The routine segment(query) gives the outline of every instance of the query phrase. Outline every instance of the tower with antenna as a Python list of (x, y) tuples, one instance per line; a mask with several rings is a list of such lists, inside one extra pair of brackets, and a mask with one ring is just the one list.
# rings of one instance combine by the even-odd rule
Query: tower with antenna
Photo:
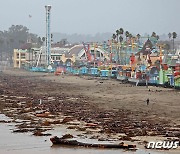
[(50, 33), (51, 27), (50, 29), (51, 24), (50, 26), (51, 20), (50, 22), (51, 14), (51, 5), (47, 5), (45, 6), (46, 12), (46, 62), (47, 66), (49, 66), (51, 62), (51, 31)]

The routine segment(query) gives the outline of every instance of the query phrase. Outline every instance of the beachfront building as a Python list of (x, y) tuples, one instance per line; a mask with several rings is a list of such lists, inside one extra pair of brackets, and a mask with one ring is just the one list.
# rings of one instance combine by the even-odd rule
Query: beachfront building
[[(107, 51), (105, 50), (100, 46), (95, 46), (97, 47), (91, 46), (90, 47), (88, 51), (90, 56), (90, 59), (87, 54), (87, 52), (85, 49), (84, 45), (81, 44), (72, 46), (72, 45), (65, 46), (64, 44), (63, 46), (60, 44), (53, 44), (51, 48), (51, 63), (53, 64), (70, 66), (76, 63), (80, 62), (85, 63), (88, 61), (89, 61), (93, 62), (94, 60), (99, 61), (108, 61), (109, 59), (109, 57)], [(39, 48), (32, 48), (28, 46), (27, 48), (19, 49), (14, 49), (14, 59), (13, 57), (14, 62), (14, 66), (15, 68), (19, 68), (27, 66), (32, 66), (36, 67), (37, 66), (41, 66), (46, 65), (46, 48), (47, 47), (43, 46)]]
[(63, 47), (53, 47), (55, 48), (51, 48), (51, 62), (56, 64), (63, 65), (64, 65), (67, 59), (65, 55), (69, 52), (70, 48), (66, 47), (67, 48)]
[[(45, 46), (43, 46), (39, 48), (20, 49), (14, 49), (14, 57), (13, 55), (14, 68), (21, 68), (33, 66), (35, 67), (38, 66), (45, 66), (46, 64), (46, 50)], [(66, 61), (65, 55), (70, 49), (71, 48), (66, 48), (54, 47), (52, 48), (51, 49), (51, 63), (62, 63)]]
[(174, 77), (175, 87), (180, 88), (180, 75)]
[(139, 65), (143, 65), (148, 66), (151, 62), (150, 55), (152, 52), (152, 48), (153, 46), (150, 40), (148, 39), (145, 43), (143, 47), (140, 51), (135, 54), (136, 60), (136, 64)]
[(19, 49), (14, 49), (14, 54), (13, 58), (14, 64), (14, 68), (20, 68), (24, 66), (25, 66), (27, 54), (27, 50)]
[(180, 57), (178, 52), (177, 51), (175, 55), (165, 55), (163, 58), (161, 67), (159, 73), (159, 84), (162, 85), (166, 84), (166, 85), (170, 86), (174, 86), (178, 87), (180, 83), (179, 84), (180, 68), (180, 59), (179, 59)]
[[(65, 57), (67, 61), (68, 59), (71, 63), (72, 64), (76, 62), (86, 62), (88, 61), (93, 62), (94, 60), (99, 61), (108, 61), (109, 59), (108, 53), (103, 48), (99, 46), (95, 47), (94, 46), (90, 46), (88, 51), (85, 50), (84, 46), (80, 44), (81, 45), (76, 45), (71, 48), (68, 53), (65, 54)], [(87, 55), (89, 54), (90, 56)]]

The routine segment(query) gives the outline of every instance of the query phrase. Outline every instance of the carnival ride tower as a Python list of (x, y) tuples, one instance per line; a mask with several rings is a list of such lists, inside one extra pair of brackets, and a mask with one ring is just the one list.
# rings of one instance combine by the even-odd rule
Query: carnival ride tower
[(49, 66), (51, 62), (51, 31), (50, 33), (51, 27), (49, 26), (51, 26), (50, 22), (51, 23), (50, 19), (51, 17), (51, 5), (47, 5), (45, 6), (46, 12), (46, 62), (47, 66)]

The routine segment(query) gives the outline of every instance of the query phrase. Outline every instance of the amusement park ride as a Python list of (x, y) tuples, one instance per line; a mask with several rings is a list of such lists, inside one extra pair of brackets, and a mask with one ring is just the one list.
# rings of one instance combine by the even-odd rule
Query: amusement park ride
[[(162, 62), (164, 57), (163, 50), (163, 45), (157, 43), (158, 41), (156, 37), (142, 36), (140, 38), (136, 37), (126, 39), (126, 41), (118, 42), (114, 40), (109, 40), (108, 42), (98, 43), (83, 43), (83, 47), (85, 54), (85, 58), (82, 59), (76, 64), (68, 66), (63, 66), (63, 68), (56, 68), (57, 71), (53, 70), (51, 56), (51, 40), (50, 25), (51, 5), (45, 6), (46, 10), (46, 38), (45, 59), (46, 63), (43, 69), (40, 65), (42, 53), (42, 48), (39, 53), (37, 62), (35, 67), (32, 67), (32, 70), (38, 71), (55, 72), (55, 75), (59, 75), (61, 73), (67, 72), (78, 75), (83, 75), (87, 74), (95, 76), (106, 77), (115, 77), (120, 80), (124, 80), (138, 84), (141, 83), (143, 84), (148, 82), (152, 84), (158, 84), (162, 85), (169, 81), (169, 77), (171, 80), (170, 85), (175, 87), (180, 87), (179, 79), (180, 75), (180, 64), (176, 66), (172, 67), (173, 66), (168, 66), (166, 70), (163, 70), (163, 66)], [(156, 60), (160, 59), (159, 60), (159, 64), (157, 67), (155, 63), (152, 64), (152, 58), (151, 56), (156, 53)], [(101, 58), (100, 48), (103, 49), (103, 54), (105, 54), (107, 58), (103, 55), (103, 58)], [(151, 68), (156, 70), (154, 74), (151, 74)], [(146, 42), (150, 42), (151, 47), (147, 46)], [(171, 73), (168, 72), (171, 71)]]
[(90, 62), (92, 61), (92, 56), (90, 52), (90, 44), (85, 44), (83, 41), (83, 45), (85, 52), (87, 61)]
[[(46, 30), (45, 49), (45, 53), (43, 53), (44, 48), (43, 50), (42, 46), (38, 54), (38, 58), (37, 60), (35, 56), (35, 63), (36, 61), (35, 68), (32, 64), (32, 67), (28, 69), (30, 69), (30, 71), (50, 72), (53, 72), (54, 70), (51, 65), (52, 64), (51, 53), (51, 31), (50, 33), (51, 26), (51, 19), (50, 21), (51, 17), (51, 5), (47, 5), (45, 6), (46, 14)], [(42, 55), (45, 56), (45, 63), (43, 64), (41, 64)], [(43, 67), (40, 65), (44, 65)]]

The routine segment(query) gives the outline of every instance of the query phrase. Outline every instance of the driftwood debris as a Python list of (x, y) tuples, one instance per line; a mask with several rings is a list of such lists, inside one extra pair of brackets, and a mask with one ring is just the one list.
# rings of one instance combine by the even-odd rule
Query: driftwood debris
[(123, 143), (123, 142), (119, 144), (100, 144), (86, 143), (80, 142), (76, 140), (68, 140), (55, 136), (51, 138), (50, 139), (53, 144), (65, 145), (74, 146), (80, 146), (87, 147), (92, 148), (90, 147), (99, 148), (113, 148), (122, 149), (137, 150), (136, 147), (136, 145), (128, 145)]

